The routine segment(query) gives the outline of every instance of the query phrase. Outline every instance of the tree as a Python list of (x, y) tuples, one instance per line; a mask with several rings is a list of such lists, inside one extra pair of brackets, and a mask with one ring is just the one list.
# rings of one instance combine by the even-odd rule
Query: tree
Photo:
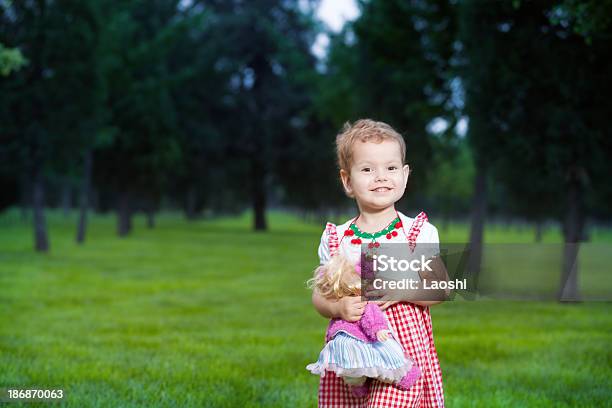
[(238, 103), (231, 91), (230, 86), (235, 71), (229, 56), (225, 33), (219, 26), (221, 17), (210, 9), (194, 3), (192, 7), (181, 10), (185, 23), (180, 45), (172, 49), (169, 58), (169, 71), (180, 73), (177, 83), (172, 88), (171, 93), (175, 109), (178, 139), (183, 153), (181, 163), (171, 170), (169, 177), (175, 181), (168, 192), (180, 198), (188, 220), (200, 216), (203, 208), (216, 213), (234, 213), (244, 210), (243, 202), (250, 196), (244, 191), (243, 166), (231, 157), (230, 150), (239, 129), (232, 128), (240, 124), (236, 119)]
[(30, 63), (7, 79), (0, 79), (0, 91), (4, 97), (0, 112), (2, 141), (1, 162), (10, 164), (10, 172), (15, 175), (26, 175), (32, 191), (35, 246), (37, 251), (47, 251), (49, 247), (44, 211), (45, 201), (45, 177), (52, 172), (59, 173), (66, 170), (66, 164), (79, 140), (96, 126), (96, 113), (99, 107), (99, 90), (94, 59), (97, 24), (96, 10), (92, 1), (72, 1), (54, 2), (45, 0), (37, 2), (12, 2), (0, 4), (0, 42), (19, 49)]
[[(577, 283), (577, 263), (578, 243), (584, 238), (585, 206), (589, 183), (599, 178), (600, 171), (609, 165), (602, 150), (608, 133), (604, 112), (610, 109), (606, 96), (610, 85), (601, 67), (609, 65), (609, 35), (594, 36), (590, 45), (574, 31), (569, 22), (550, 18), (564, 15), (563, 9), (554, 4), (539, 2), (495, 3), (495, 7), (480, 8), (478, 2), (465, 2), (463, 10), (463, 42), (466, 61), (465, 79), (467, 112), (470, 117), (470, 134), (475, 154), (488, 159), (487, 168), (492, 171), (497, 179), (504, 182), (514, 201), (526, 203), (518, 206), (535, 220), (547, 214), (559, 214), (563, 219), (565, 243), (564, 264), (561, 281), (560, 299), (574, 300), (579, 298)], [(512, 53), (505, 53), (509, 49), (517, 50)]]
[(459, 139), (459, 143), (452, 150), (452, 155), (440, 147), (434, 150), (434, 159), (435, 165), (430, 177), (434, 182), (428, 184), (427, 189), (427, 195), (433, 206), (439, 209), (441, 213), (443, 222), (441, 227), (446, 231), (450, 216), (457, 216), (468, 212), (470, 207), (470, 200), (473, 195), (473, 190), (474, 168), (473, 161), (467, 141)]
[(278, 166), (286, 157), (286, 152), (290, 151), (294, 139), (289, 138), (305, 131), (304, 111), (310, 102), (311, 91), (307, 87), (315, 65), (315, 60), (310, 50), (316, 34), (312, 20), (312, 13), (305, 13), (297, 1), (261, 0), (252, 2), (233, 1), (213, 2), (209, 4), (217, 20), (214, 28), (223, 35), (223, 44), (233, 44), (221, 54), (219, 62), (231, 74), (227, 86), (228, 104), (236, 108), (226, 128), (231, 137), (228, 148), (229, 157), (237, 161), (226, 165), (240, 168), (244, 162), (242, 188), (248, 189), (254, 216), (254, 229), (258, 231), (267, 229), (266, 210), (270, 186), (274, 179), (286, 180)]
[(108, 5), (105, 18), (106, 24), (103, 51), (105, 56), (102, 67), (107, 86), (106, 104), (110, 112), (110, 123), (115, 135), (111, 144), (95, 152), (94, 162), (99, 164), (94, 173), (97, 184), (111, 191), (117, 197), (116, 204), (118, 217), (117, 230), (119, 236), (126, 236), (132, 228), (131, 218), (138, 200), (151, 211), (168, 181), (169, 170), (177, 164), (181, 155), (180, 144), (177, 138), (176, 113), (171, 93), (181, 73), (169, 72), (169, 55), (181, 38), (184, 21), (178, 18), (179, 10), (176, 1), (167, 0), (159, 2), (147, 2), (131, 1)]
[(0, 75), (5, 76), (9, 75), (12, 71), (16, 71), (23, 66), (27, 64), (27, 62), (19, 50), (20, 49), (13, 49), (7, 48), (0, 43)]

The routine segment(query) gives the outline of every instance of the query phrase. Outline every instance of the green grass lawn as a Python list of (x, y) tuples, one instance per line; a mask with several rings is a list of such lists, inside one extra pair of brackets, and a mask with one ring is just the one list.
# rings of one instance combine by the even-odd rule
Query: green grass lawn
[[(43, 255), (32, 252), (31, 229), (13, 211), (0, 217), (0, 388), (62, 388), (65, 393), (64, 405), (72, 407), (145, 406), (243, 407), (260, 406), (297, 407), (316, 406), (318, 378), (305, 371), (305, 365), (315, 360), (322, 346), (326, 321), (315, 313), (304, 285), (317, 261), (316, 252), (322, 226), (305, 224), (288, 215), (272, 214), (269, 233), (252, 233), (248, 216), (189, 223), (173, 213), (159, 216), (156, 229), (146, 230), (144, 219), (137, 218), (132, 236), (121, 239), (115, 236), (114, 216), (94, 217), (86, 245), (80, 247), (73, 243), (75, 219), (55, 214), (50, 215), (51, 253)], [(586, 406), (611, 406), (612, 374), (612, 304), (603, 302), (562, 305), (554, 302), (466, 301), (459, 300), (432, 307), (435, 338), (444, 376), (445, 398), (449, 407)], [(493, 228), (486, 233), (496, 242), (530, 242), (534, 232)], [(466, 226), (452, 225), (444, 234), (459, 240), (466, 236)], [(555, 242), (559, 232), (549, 231), (544, 239)], [(596, 235), (606, 241), (611, 235), (604, 230)]]

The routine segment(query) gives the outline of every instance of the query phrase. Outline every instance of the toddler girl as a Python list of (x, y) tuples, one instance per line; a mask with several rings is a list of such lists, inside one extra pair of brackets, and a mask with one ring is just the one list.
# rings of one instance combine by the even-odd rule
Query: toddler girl
[[(438, 234), (436, 228), (427, 221), (427, 217), (423, 212), (412, 219), (395, 210), (395, 203), (403, 196), (409, 175), (409, 167), (405, 163), (405, 144), (403, 138), (387, 124), (366, 119), (347, 125), (337, 137), (336, 146), (340, 175), (346, 195), (355, 199), (359, 210), (359, 215), (340, 225), (328, 223), (322, 235), (318, 252), (321, 265), (327, 265), (333, 255), (341, 255), (355, 264), (361, 259), (361, 244), (375, 245), (380, 242), (390, 242), (406, 244), (412, 251), (429, 249), (428, 257), (437, 255)], [(398, 341), (421, 372), (420, 378), (407, 390), (392, 384), (372, 379), (365, 396), (355, 396), (348, 385), (334, 371), (327, 371), (321, 378), (319, 388), (319, 407), (444, 407), (441, 370), (434, 342), (429, 306), (440, 302), (439, 300), (406, 302), (388, 301), (379, 303)], [(354, 322), (359, 320), (371, 302), (363, 302), (359, 296), (345, 296), (338, 300), (326, 298), (315, 289), (313, 293), (313, 304), (320, 314), (327, 318), (338, 319)]]

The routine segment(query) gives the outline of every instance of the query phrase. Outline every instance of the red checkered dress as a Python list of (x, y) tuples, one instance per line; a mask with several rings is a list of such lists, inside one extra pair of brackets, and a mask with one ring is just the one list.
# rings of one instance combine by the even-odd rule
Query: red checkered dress
[[(422, 376), (409, 390), (404, 391), (391, 384), (384, 383), (374, 380), (370, 380), (370, 388), (367, 396), (360, 398), (354, 397), (349, 388), (340, 377), (329, 371), (321, 378), (319, 388), (319, 407), (353, 407), (357, 408), (384, 407), (428, 407), (435, 408), (444, 406), (444, 399), (442, 383), (442, 375), (434, 343), (432, 325), (429, 307), (424, 307), (405, 302), (401, 302), (390, 307), (385, 310), (386, 315), (394, 331), (407, 354), (414, 360), (421, 370)], [(414, 220), (406, 235), (412, 250), (421, 227), (427, 219), (426, 213), (420, 213)], [(327, 224), (330, 253), (336, 252), (339, 246), (335, 226)]]

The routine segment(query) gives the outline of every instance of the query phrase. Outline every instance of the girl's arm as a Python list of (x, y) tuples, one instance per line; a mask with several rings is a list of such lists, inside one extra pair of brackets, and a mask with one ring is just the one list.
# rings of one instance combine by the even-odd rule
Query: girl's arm
[[(406, 301), (422, 306), (432, 306), (443, 302), (448, 299), (450, 293), (450, 289), (423, 289), (421, 281), (420, 288), (410, 294), (413, 299), (420, 299), (416, 300), (407, 299)], [(432, 281), (448, 281), (449, 278), (447, 270), (442, 260), (438, 255), (432, 259), (430, 266), (433, 271), (425, 271), (419, 273), (422, 280), (427, 280), (430, 287)]]
[[(400, 301), (370, 301), (373, 303), (378, 304), (382, 311), (393, 305), (402, 302)], [(442, 300), (432, 301), (423, 301), (411, 300), (413, 301), (408, 301), (406, 302), (411, 303), (422, 306), (430, 306), (438, 304), (443, 302)]]
[[(431, 306), (441, 303), (447, 299), (450, 293), (450, 289), (424, 289), (421, 281), (418, 289), (402, 290), (400, 289), (383, 291), (385, 290), (375, 291), (377, 290), (367, 292), (366, 296), (382, 296), (388, 299), (394, 299), (393, 302), (403, 301), (423, 306)], [(448, 273), (444, 264), (439, 256), (434, 257), (430, 265), (432, 271), (420, 274), (421, 279), (426, 279), (431, 287), (432, 281), (448, 281)], [(385, 308), (392, 304), (390, 300), (384, 301), (375, 302)]]
[(420, 306), (432, 306), (443, 302), (443, 300), (438, 300), (434, 301), (411, 301), (409, 302)]
[(359, 320), (363, 313), (367, 302), (361, 301), (361, 297), (357, 296), (349, 296), (338, 299), (328, 299), (324, 297), (315, 289), (312, 296), (312, 302), (315, 308), (323, 317), (330, 318), (340, 318), (347, 321), (352, 322)]
[[(448, 282), (449, 278), (448, 272), (440, 256), (436, 256), (432, 258), (431, 267), (432, 271), (425, 271), (421, 274), (421, 278), (431, 282), (435, 281), (439, 282), (443, 281)], [(450, 295), (450, 289), (445, 289), (433, 290), (429, 289), (430, 297), (427, 301), (421, 301), (428, 303), (421, 306), (428, 306), (434, 304), (442, 303), (443, 301), (447, 300)]]
[[(425, 249), (433, 250), (431, 258), (431, 271), (425, 271), (420, 274), (421, 280), (425, 279), (429, 282), (436, 281), (448, 281), (449, 279), (447, 269), (439, 255), (439, 236), (436, 228), (432, 225), (430, 237), (426, 241), (429, 245), (429, 247)], [(450, 294), (450, 289), (442, 290), (423, 289), (426, 293), (423, 292), (416, 294), (415, 299), (427, 299), (425, 300), (407, 300), (410, 302), (422, 306), (430, 306), (441, 303), (446, 300)]]
[[(414, 297), (421, 299), (428, 299), (426, 300), (406, 300), (412, 303), (422, 306), (430, 306), (445, 302), (450, 294), (450, 289), (421, 289), (417, 292), (413, 293)], [(438, 256), (432, 258), (431, 267), (432, 271), (425, 271), (420, 274), (422, 280), (424, 279), (430, 282), (430, 287), (432, 281), (448, 281), (449, 279), (448, 273), (446, 268), (440, 257)]]

